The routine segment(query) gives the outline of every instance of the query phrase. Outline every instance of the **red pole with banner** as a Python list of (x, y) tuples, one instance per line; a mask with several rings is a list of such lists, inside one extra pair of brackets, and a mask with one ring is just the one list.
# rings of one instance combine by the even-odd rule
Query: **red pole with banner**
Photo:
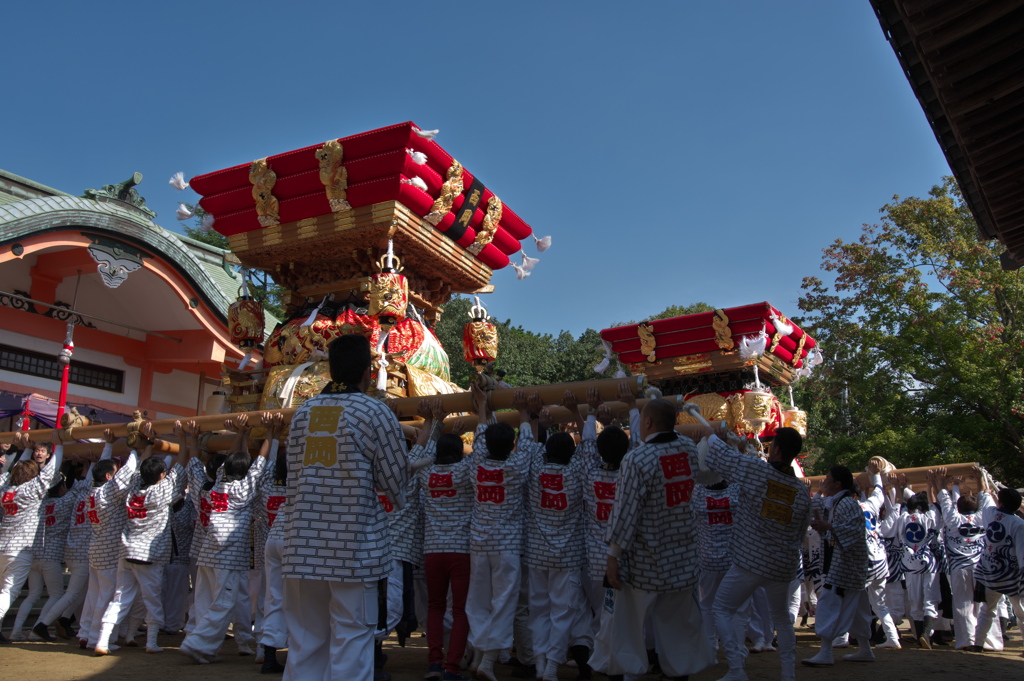
[(74, 323), (69, 321), (67, 325), (67, 332), (63, 347), (58, 356), (58, 361), (63, 365), (60, 391), (59, 396), (55, 427), (61, 427), (61, 419), (64, 412), (67, 399), (67, 392), (69, 379), (70, 363), (74, 348), (73, 335)]

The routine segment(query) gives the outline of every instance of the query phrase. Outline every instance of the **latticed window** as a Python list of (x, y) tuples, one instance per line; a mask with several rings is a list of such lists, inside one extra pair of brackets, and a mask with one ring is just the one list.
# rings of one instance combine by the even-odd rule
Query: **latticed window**
[[(0, 370), (52, 379), (60, 381), (63, 366), (54, 357), (0, 344)], [(123, 371), (77, 361), (73, 359), (69, 370), (69, 383), (116, 392), (123, 392), (124, 375)]]

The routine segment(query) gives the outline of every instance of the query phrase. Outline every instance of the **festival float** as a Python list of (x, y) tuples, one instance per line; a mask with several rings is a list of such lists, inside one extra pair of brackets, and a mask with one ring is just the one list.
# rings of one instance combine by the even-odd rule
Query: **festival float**
[[(349, 332), (366, 335), (374, 349), (375, 389), (380, 396), (415, 397), (462, 391), (450, 382), (448, 357), (432, 330), (453, 294), (477, 295), (491, 291), (492, 272), (513, 265), (522, 275), (524, 270), (509, 261), (533, 235), (532, 229), (482, 181), (413, 123), (407, 122), (275, 155), (194, 177), (189, 185), (203, 197), (199, 203), (248, 273), (268, 276), (285, 289), (286, 320), (263, 341), (259, 303), (244, 289), (229, 314), (232, 337), (249, 354), (238, 368), (225, 368), (224, 381), (231, 412), (295, 407), (320, 391), (329, 380), (326, 358), (330, 341)], [(479, 298), (465, 332), (466, 357), (483, 375), (492, 369), (497, 353), (497, 337)], [(523, 254), (525, 267), (536, 263)]]

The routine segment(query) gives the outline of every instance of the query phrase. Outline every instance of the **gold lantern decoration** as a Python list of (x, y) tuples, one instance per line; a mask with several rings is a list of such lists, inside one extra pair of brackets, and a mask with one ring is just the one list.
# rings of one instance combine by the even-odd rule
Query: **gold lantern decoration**
[(228, 308), (228, 327), (232, 342), (242, 348), (253, 348), (264, 340), (264, 313), (262, 303), (249, 295), (248, 282), (244, 282), (240, 288), (238, 297)]
[(741, 435), (749, 435), (758, 438), (773, 420), (772, 416), (774, 397), (770, 392), (757, 390), (730, 395), (727, 399), (728, 405), (728, 412), (727, 421), (729, 426)]
[(469, 314), (471, 321), (464, 326), (463, 340), (464, 358), (479, 372), (483, 372), (496, 361), (498, 352), (498, 336), (495, 324), (489, 320), (489, 316), (485, 307), (476, 298), (475, 303), (470, 309)]
[(807, 433), (807, 413), (795, 407), (782, 412), (782, 416), (783, 426), (797, 430), (802, 437), (806, 437)]
[(406, 317), (409, 295), (407, 278), (400, 272), (404, 269), (399, 258), (393, 254), (393, 243), (389, 239), (387, 252), (376, 262), (381, 272), (371, 275), (370, 288), (369, 315), (377, 319), (383, 335)]

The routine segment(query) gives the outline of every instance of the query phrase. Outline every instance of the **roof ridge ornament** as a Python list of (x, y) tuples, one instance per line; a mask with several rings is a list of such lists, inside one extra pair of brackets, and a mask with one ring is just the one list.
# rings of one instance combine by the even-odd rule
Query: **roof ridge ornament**
[(140, 184), (143, 179), (143, 174), (135, 171), (130, 179), (119, 183), (104, 185), (98, 189), (86, 189), (80, 198), (89, 199), (101, 202), (107, 202), (116, 201), (127, 205), (134, 209), (147, 215), (152, 219), (156, 217), (157, 213), (146, 206), (145, 200), (134, 187)]

